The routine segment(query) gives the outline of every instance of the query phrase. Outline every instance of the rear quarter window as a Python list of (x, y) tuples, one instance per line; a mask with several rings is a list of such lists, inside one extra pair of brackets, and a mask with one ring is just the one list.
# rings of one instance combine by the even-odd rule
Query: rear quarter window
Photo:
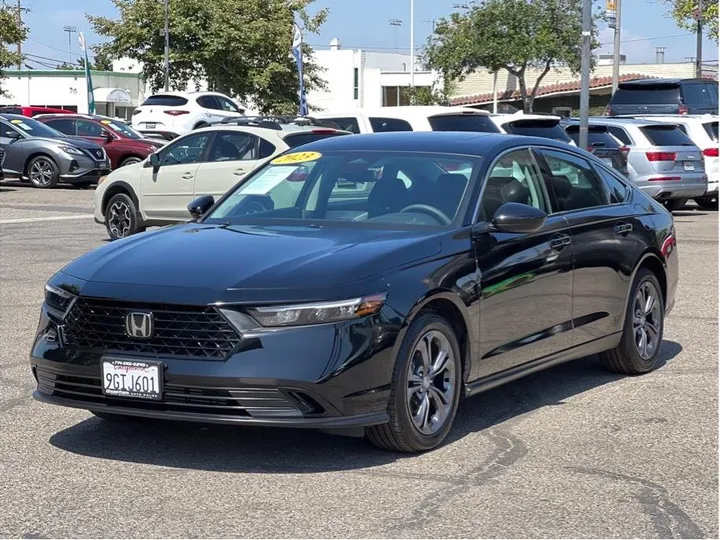
[(596, 170), (602, 179), (608, 191), (610, 204), (618, 204), (626, 202), (630, 191), (630, 188), (614, 175), (601, 167), (594, 165)]
[(657, 146), (693, 146), (692, 141), (681, 130), (674, 126), (644, 126), (639, 129), (652, 145)]
[(179, 96), (165, 95), (154, 95), (156, 96), (151, 96), (144, 101), (142, 105), (145, 106), (155, 105), (156, 106), (173, 106), (171, 107), (183, 106), (187, 104), (188, 100), (184, 98)]
[(330, 132), (323, 133), (303, 132), (298, 133), (292, 133), (285, 136), (284, 140), (289, 147), (293, 148), (312, 142), (331, 137), (346, 135), (344, 133)]
[(613, 94), (610, 104), (646, 105), (653, 104), (678, 104), (680, 101), (680, 90), (679, 86), (656, 86), (639, 85), (635, 86), (622, 86)]
[(557, 123), (550, 122), (539, 120), (522, 120), (505, 124), (503, 127), (509, 134), (513, 134), (546, 138), (568, 142), (572, 141), (570, 137), (564, 129)]
[(373, 132), (390, 132), (409, 131), (413, 131), (412, 127), (409, 122), (400, 119), (390, 118), (383, 118), (375, 117), (369, 119)]
[(703, 124), (704, 129), (712, 140), (717, 143), (719, 140), (718, 130), (719, 126), (719, 122), (709, 122)]
[(608, 131), (625, 145), (632, 145), (634, 144), (632, 140), (624, 128), (615, 126), (609, 126)]
[(427, 118), (433, 131), (479, 132), (500, 133), (500, 131), (489, 116), (473, 114), (468, 114), (464, 115), (442, 115)]

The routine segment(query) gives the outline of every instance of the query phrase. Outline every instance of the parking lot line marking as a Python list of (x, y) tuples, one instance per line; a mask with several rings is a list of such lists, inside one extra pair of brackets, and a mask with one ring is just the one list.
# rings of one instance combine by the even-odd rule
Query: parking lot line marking
[(77, 214), (79, 215), (63, 216), (44, 217), (28, 218), (20, 218), (0, 220), (0, 224), (6, 224), (27, 223), (40, 222), (53, 221), (68, 220), (87, 219), (95, 217), (93, 214)]

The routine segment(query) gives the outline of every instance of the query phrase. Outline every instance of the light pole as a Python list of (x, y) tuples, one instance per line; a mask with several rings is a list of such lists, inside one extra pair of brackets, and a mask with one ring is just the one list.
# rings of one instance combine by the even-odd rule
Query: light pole
[(395, 50), (396, 54), (398, 52), (397, 47), (397, 29), (402, 25), (402, 21), (399, 19), (390, 19), (388, 24), (394, 27), (394, 38)]
[(583, 0), (582, 25), (582, 45), (581, 68), (580, 118), (579, 141), (579, 147), (585, 149), (588, 145), (588, 127), (589, 105), (590, 56), (591, 50), (592, 0)]
[(693, 15), (697, 22), (696, 51), (696, 78), (702, 78), (702, 33), (703, 11), (702, 0), (698, 0), (698, 7), (694, 10)]
[(414, 0), (410, 0), (410, 87), (414, 88), (415, 57), (414, 44)]
[(620, 58), (621, 36), (621, 0), (615, 0), (616, 6), (616, 13), (614, 29), (613, 60), (612, 91), (613, 95), (619, 86), (619, 70)]
[(70, 63), (71, 67), (74, 64), (72, 52), (72, 34), (77, 32), (77, 27), (73, 26), (65, 26), (64, 25), (63, 30), (68, 33), (69, 52), (70, 56)]
[(166, 92), (169, 91), (169, 0), (164, 0), (164, 89)]

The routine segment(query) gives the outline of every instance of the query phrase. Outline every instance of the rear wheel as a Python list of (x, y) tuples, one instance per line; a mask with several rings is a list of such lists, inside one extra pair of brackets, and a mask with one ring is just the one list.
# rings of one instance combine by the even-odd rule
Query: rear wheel
[(618, 346), (614, 349), (604, 352), (601, 356), (610, 370), (626, 374), (642, 374), (650, 371), (656, 366), (657, 358), (662, 341), (664, 326), (664, 303), (658, 279), (653, 272), (646, 268), (641, 268), (638, 272), (635, 279), (626, 311), (625, 322), (622, 337)]
[(459, 344), (452, 328), (445, 319), (435, 313), (427, 313), (419, 316), (411, 325), (399, 352), (394, 371), (388, 408), (390, 423), (366, 428), (365, 435), (371, 443), (385, 450), (404, 452), (417, 452), (429, 450), (441, 444), (450, 430), (456, 413), (460, 395), (462, 370)]
[(718, 210), (718, 195), (708, 196), (699, 197), (694, 199), (695, 203), (701, 208), (707, 210)]
[(45, 156), (39, 156), (32, 159), (28, 165), (27, 169), (27, 173), (29, 180), (33, 187), (45, 189), (55, 187), (59, 181), (60, 173), (58, 166), (52, 158)]
[(108, 234), (112, 240), (120, 239), (145, 230), (141, 225), (140, 215), (134, 202), (129, 195), (122, 193), (118, 193), (110, 198), (105, 209), (105, 221)]
[(673, 199), (664, 201), (663, 203), (667, 210), (671, 212), (678, 210), (682, 208), (686, 205), (688, 200), (686, 197), (682, 199)]

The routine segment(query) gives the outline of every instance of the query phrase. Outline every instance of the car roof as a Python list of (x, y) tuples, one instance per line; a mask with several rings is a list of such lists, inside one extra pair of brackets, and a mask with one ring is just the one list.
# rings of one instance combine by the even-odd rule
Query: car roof
[(329, 128), (314, 126), (295, 126), (291, 129), (276, 129), (258, 126), (241, 126), (230, 124), (215, 124), (204, 127), (192, 131), (235, 131), (251, 133), (259, 136), (262, 135), (267, 137), (270, 134), (275, 135), (281, 139), (290, 134), (306, 132), (329, 132), (329, 131), (346, 134), (351, 134), (350, 132)]
[(390, 132), (352, 135), (347, 137), (331, 137), (303, 145), (303, 150), (314, 151), (395, 151), (420, 152), (477, 156), (498, 152), (504, 149), (522, 145), (535, 146), (551, 146), (566, 150), (571, 147), (566, 143), (544, 138), (480, 132)]
[(466, 107), (437, 106), (396, 106), (365, 108), (360, 108), (348, 110), (327, 112), (318, 113), (314, 115), (318, 118), (325, 118), (355, 116), (359, 114), (367, 116), (380, 116), (390, 118), (409, 119), (407, 118), (427, 117), (441, 115), (450, 115), (455, 113), (473, 114), (487, 116), (491, 115), (488, 111)]
[(519, 113), (507, 114), (495, 114), (491, 115), (492, 119), (497, 123), (502, 125), (518, 121), (527, 120), (545, 120), (557, 122), (561, 122), (562, 117), (558, 115), (528, 114), (520, 112)]
[(679, 84), (685, 82), (712, 82), (711, 80), (699, 78), (650, 78), (646, 79), (638, 79), (622, 82), (618, 85), (621, 87), (628, 86), (646, 86)]
[(589, 122), (601, 125), (615, 125), (619, 126), (628, 125), (632, 125), (640, 127), (644, 126), (665, 125), (673, 125), (673, 123), (640, 118), (621, 118), (599, 117), (594, 117), (589, 119)]

